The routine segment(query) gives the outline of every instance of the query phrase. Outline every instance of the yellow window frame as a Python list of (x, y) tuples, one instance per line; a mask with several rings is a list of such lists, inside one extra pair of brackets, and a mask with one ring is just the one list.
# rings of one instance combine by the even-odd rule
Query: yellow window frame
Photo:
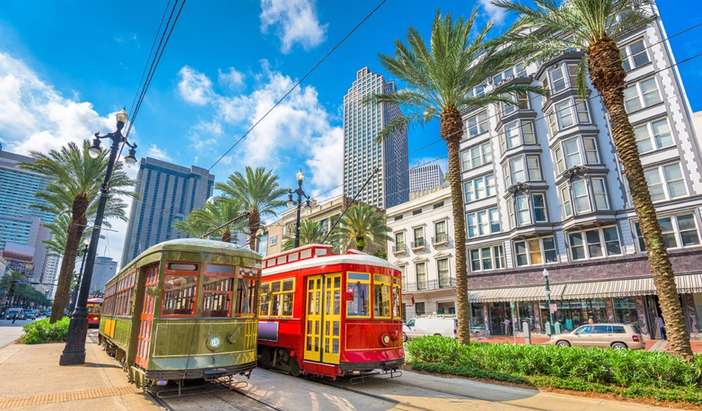
[(402, 303), (401, 282), (401, 278), (396, 276), (392, 276), (392, 283), (391, 292), (392, 290), (391, 299), (391, 314), (393, 320), (400, 319), (402, 318)]
[[(367, 319), (371, 318), (371, 314), (373, 311), (373, 300), (372, 296), (371, 275), (369, 272), (360, 272), (348, 271), (346, 274), (346, 289), (348, 292), (350, 284), (356, 284), (367, 285), (368, 292), (366, 298), (368, 302), (368, 306), (367, 315), (355, 315), (349, 313), (349, 300), (346, 300), (346, 318), (363, 318)], [(352, 275), (365, 275), (368, 277), (365, 279), (355, 278), (351, 278)]]
[[(270, 282), (262, 282), (260, 286), (259, 301), (259, 317), (269, 317), (270, 313), (271, 302), (270, 293), (271, 285), (270, 287)], [(264, 303), (267, 304), (264, 313), (263, 307)], [(263, 290), (265, 286), (266, 290)]]
[[(292, 277), (279, 280), (272, 281), (264, 283), (268, 289), (265, 297), (264, 296), (263, 289), (262, 289), (259, 306), (259, 317), (274, 318), (292, 318), (294, 313), (295, 293), (296, 279)], [(279, 310), (282, 310), (284, 300), (286, 295), (290, 295), (290, 314), (280, 314), (272, 312), (273, 308), (274, 302), (279, 299), (278, 304)], [(287, 282), (292, 282), (292, 286), (290, 290), (283, 290), (283, 284)], [(264, 299), (265, 298), (267, 303), (267, 309), (265, 313), (262, 310)], [(278, 291), (273, 291), (274, 284), (278, 285)]]
[[(390, 275), (382, 274), (373, 274), (373, 314), (375, 319), (390, 319), (392, 316), (392, 280)], [(378, 289), (375, 287), (380, 287), (382, 305), (387, 307), (387, 315), (379, 315), (375, 312), (376, 304), (376, 293)], [(383, 295), (383, 289), (386, 289), (386, 296)]]

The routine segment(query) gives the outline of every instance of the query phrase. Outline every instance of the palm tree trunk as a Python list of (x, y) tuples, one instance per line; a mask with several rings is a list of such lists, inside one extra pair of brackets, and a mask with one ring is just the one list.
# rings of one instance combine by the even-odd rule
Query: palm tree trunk
[(232, 242), (231, 241), (231, 232), (228, 227), (225, 227), (221, 238), (221, 241), (228, 243)]
[(259, 210), (255, 209), (250, 212), (248, 220), (249, 234), (249, 246), (252, 251), (256, 251), (256, 235), (260, 227), (260, 216), (258, 211)]
[(633, 130), (624, 106), (623, 91), (625, 87), (625, 72), (622, 67), (619, 48), (613, 40), (607, 38), (589, 46), (589, 72), (594, 85), (600, 93), (609, 114), (615, 148), (624, 168), (636, 212), (647, 249), (649, 264), (659, 299), (668, 339), (668, 351), (688, 361), (694, 359), (681, 305), (679, 300), (675, 282), (675, 276), (668, 256), (644, 174), (637, 147)]
[(86, 196), (78, 196), (73, 200), (71, 221), (67, 229), (66, 242), (52, 308), (50, 322), (53, 323), (61, 319), (68, 304), (70, 296), (71, 279), (75, 268), (75, 261), (77, 257), (81, 239), (87, 223), (86, 211), (88, 206), (88, 202)]
[(456, 309), (458, 325), (457, 330), (457, 339), (467, 345), (470, 341), (470, 317), (468, 297), (468, 284), (466, 262), (466, 246), (465, 219), (459, 156), (459, 147), (463, 126), (462, 119), (459, 111), (454, 107), (449, 107), (441, 114), (440, 123), (440, 133), (447, 143), (448, 151), (448, 172), (447, 177), (451, 191), (452, 208), (454, 224), (454, 235), (456, 258)]

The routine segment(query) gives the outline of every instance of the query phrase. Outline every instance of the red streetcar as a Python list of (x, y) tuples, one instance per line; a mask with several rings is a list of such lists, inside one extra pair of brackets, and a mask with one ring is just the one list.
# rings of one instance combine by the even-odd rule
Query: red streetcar
[(87, 316), (88, 320), (88, 327), (99, 327), (101, 313), (101, 309), (103, 302), (103, 298), (96, 297), (94, 298), (89, 298), (86, 305), (88, 312)]
[(307, 245), (265, 258), (261, 278), (258, 336), (259, 366), (282, 369), (293, 375), (308, 374), (332, 377), (360, 375), (379, 370), (394, 373), (404, 362), (401, 313), (401, 273), (396, 267), (382, 259), (353, 250), (343, 255), (334, 255), (330, 245)]

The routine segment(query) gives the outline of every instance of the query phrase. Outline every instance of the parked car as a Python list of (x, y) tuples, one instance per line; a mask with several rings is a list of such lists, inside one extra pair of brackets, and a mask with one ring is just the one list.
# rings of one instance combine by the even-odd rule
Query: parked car
[(5, 315), (5, 319), (12, 319), (14, 318), (18, 320), (22, 320), (25, 318), (24, 311), (22, 308), (14, 307), (6, 310)]
[(428, 316), (426, 317), (419, 317), (409, 320), (403, 327), (403, 337), (405, 341), (410, 338), (433, 335), (437, 335), (449, 337), (455, 337), (456, 333), (457, 325), (456, 317), (452, 316)]
[(35, 320), (39, 315), (39, 311), (35, 309), (25, 309), (24, 311), (24, 315), (25, 319)]
[(555, 335), (551, 337), (550, 343), (561, 347), (576, 346), (586, 346), (619, 349), (644, 349), (645, 345), (639, 327), (634, 324), (600, 323), (596, 323), (581, 326), (569, 333)]

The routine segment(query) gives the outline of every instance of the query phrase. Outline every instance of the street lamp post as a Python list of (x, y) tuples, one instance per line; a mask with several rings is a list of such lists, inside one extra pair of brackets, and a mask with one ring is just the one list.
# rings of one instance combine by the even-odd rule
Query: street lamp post
[[(310, 197), (306, 194), (302, 188), (304, 177), (304, 173), (300, 169), (296, 175), (298, 186), (296, 190), (288, 189), (288, 201), (287, 203), (288, 207), (297, 206), (296, 215), (295, 238), (294, 245), (295, 249), (300, 246), (300, 226), (301, 214), (302, 198), (304, 197), (306, 200), (306, 206), (310, 208)], [(293, 201), (293, 194), (297, 194), (297, 201)]]
[(547, 307), (549, 314), (549, 335), (553, 335), (555, 330), (554, 323), (554, 317), (553, 313), (551, 309), (551, 292), (549, 278), (549, 272), (547, 268), (543, 268), (543, 275), (545, 282), (545, 291), (547, 299)]
[(82, 276), (75, 308), (72, 314), (65, 347), (59, 361), (60, 365), (73, 365), (85, 363), (85, 343), (87, 332), (87, 301), (102, 224), (109, 192), (109, 184), (121, 144), (125, 144), (130, 148), (128, 154), (124, 159), (125, 163), (129, 165), (136, 163), (136, 144), (131, 144), (121, 132), (128, 119), (127, 112), (123, 109), (116, 114), (116, 131), (103, 136), (96, 133), (89, 151), (91, 157), (96, 158), (101, 155), (100, 140), (105, 139), (110, 139), (111, 143), (109, 159), (100, 191), (97, 209), (85, 263), (84, 272)]
[(72, 308), (74, 312), (77, 305), (77, 298), (78, 292), (80, 285), (82, 279), (84, 266), (87, 254), (88, 248), (90, 243), (88, 239), (85, 239), (83, 243), (82, 258), (79, 271), (77, 275), (77, 281), (72, 293)]

